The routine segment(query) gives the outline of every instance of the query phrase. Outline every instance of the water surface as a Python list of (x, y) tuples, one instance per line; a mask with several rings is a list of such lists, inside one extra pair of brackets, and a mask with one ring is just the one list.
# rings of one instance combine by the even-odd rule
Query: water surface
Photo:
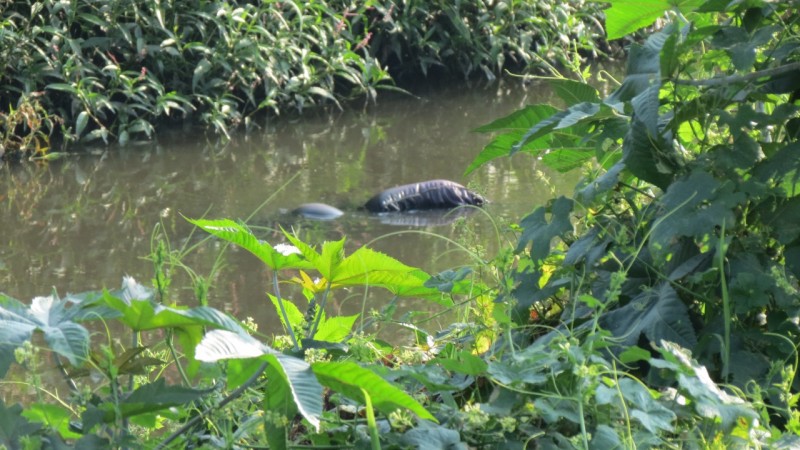
[[(157, 141), (120, 148), (87, 148), (75, 156), (45, 164), (28, 163), (2, 169), (0, 192), (0, 291), (26, 302), (34, 296), (118, 287), (124, 274), (148, 284), (153, 276), (152, 262), (145, 258), (152, 252), (155, 233), (167, 238), (171, 249), (189, 248), (205, 237), (184, 221), (184, 216), (247, 220), (266, 239), (283, 243), (276, 226), (294, 227), (311, 244), (346, 236), (349, 250), (364, 244), (432, 273), (470, 263), (468, 255), (444, 237), (484, 251), (483, 258), (491, 258), (500, 241), (513, 242), (514, 236), (506, 228), (557, 193), (570, 194), (577, 175), (564, 176), (548, 171), (527, 155), (502, 158), (465, 178), (465, 169), (491, 137), (470, 131), (529, 103), (552, 102), (550, 91), (543, 85), (522, 86), (518, 81), (485, 86), (441, 86), (416, 92), (416, 96), (381, 95), (377, 103), (330, 114), (315, 113), (298, 118), (263, 119), (257, 129), (237, 135), (227, 144), (191, 130), (172, 130)], [(489, 199), (485, 214), (473, 214), (450, 225), (431, 226), (391, 223), (357, 210), (371, 195), (391, 186), (436, 178), (450, 179), (472, 187)], [(219, 260), (222, 244), (209, 239), (184, 256), (183, 262), (201, 276), (208, 276), (216, 260), (225, 264), (212, 280), (209, 303), (240, 318), (252, 316), (268, 334), (277, 323), (271, 308), (266, 306), (264, 293), (271, 290), (271, 275), (248, 253), (230, 247)], [(284, 212), (304, 202), (326, 202), (348, 212), (343, 218), (329, 222), (296, 222)], [(174, 266), (173, 302), (196, 305), (186, 272)], [(333, 313), (361, 311), (363, 296), (354, 292), (338, 294), (332, 303)], [(387, 298), (369, 296), (369, 302), (385, 302)], [(414, 308), (426, 306), (411, 301)]]

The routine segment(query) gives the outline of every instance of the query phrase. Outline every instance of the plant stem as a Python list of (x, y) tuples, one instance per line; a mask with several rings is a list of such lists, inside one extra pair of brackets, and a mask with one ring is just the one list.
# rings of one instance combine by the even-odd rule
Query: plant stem
[(377, 425), (370, 397), (367, 391), (362, 388), (361, 390), (363, 395), (364, 395), (367, 420), (371, 443), (371, 450), (381, 450), (380, 441)]
[(293, 345), (293, 349), (295, 352), (299, 351), (299, 346), (290, 321), (289, 320), (288, 315), (283, 304), (283, 301), (280, 293), (279, 284), (277, 276), (277, 272), (273, 269), (272, 276), (274, 289), (282, 318), (285, 325), (287, 329)]
[(730, 306), (730, 301), (724, 267), (725, 251), (725, 221), (723, 220), (721, 227), (717, 262), (720, 275), (720, 282), (723, 306), (723, 320), (724, 326), (723, 345), (724, 347), (721, 353), (723, 364), (723, 379), (727, 380), (729, 372), (730, 354), (731, 315)]
[(318, 307), (319, 311), (315, 316), (314, 322), (311, 327), (309, 331), (308, 338), (312, 340), (316, 332), (323, 313), (327, 298), (331, 289), (331, 285), (330, 280), (328, 280), (326, 288), (323, 294), (322, 298)]
[(165, 340), (171, 355), (174, 361), (183, 381), (184, 385), (189, 386), (192, 384), (189, 378), (181, 364), (176, 351), (173, 344), (173, 338), (174, 334), (172, 329), (168, 329), (167, 332), (166, 338)]
[(701, 80), (694, 80), (676, 79), (672, 81), (677, 84), (696, 86), (725, 86), (736, 83), (749, 81), (764, 77), (776, 76), (781, 74), (795, 72), (800, 70), (800, 62), (797, 62), (772, 68), (740, 75), (733, 75)]
[(258, 380), (268, 366), (268, 362), (264, 362), (256, 371), (253, 375), (240, 386), (221, 401), (215, 406), (210, 406), (188, 421), (180, 428), (174, 432), (163, 441), (156, 446), (154, 450), (159, 450), (164, 448), (170, 443), (185, 433), (199, 422), (214, 409), (218, 409), (223, 407), (243, 394), (245, 390)]

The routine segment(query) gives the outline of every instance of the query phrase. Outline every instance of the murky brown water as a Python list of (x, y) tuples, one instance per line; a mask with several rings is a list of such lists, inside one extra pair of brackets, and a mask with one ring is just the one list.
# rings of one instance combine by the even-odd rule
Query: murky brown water
[[(349, 249), (365, 244), (430, 273), (470, 263), (467, 255), (438, 235), (485, 248), (490, 259), (500, 240), (513, 240), (502, 222), (518, 220), (556, 193), (570, 193), (578, 174), (565, 176), (548, 172), (525, 154), (502, 159), (464, 178), (463, 171), (491, 137), (469, 131), (527, 104), (551, 101), (549, 90), (542, 86), (524, 88), (514, 81), (488, 87), (451, 86), (418, 93), (419, 98), (382, 96), (377, 104), (364, 110), (264, 122), (261, 128), (222, 146), (190, 131), (178, 130), (156, 142), (87, 153), (42, 165), (30, 164), (0, 169), (0, 291), (24, 301), (56, 290), (61, 294), (118, 286), (124, 274), (148, 284), (153, 275), (152, 263), (144, 258), (151, 252), (154, 232), (159, 226), (174, 250), (193, 244), (203, 238), (202, 232), (187, 240), (192, 228), (181, 216), (244, 219), (255, 226), (294, 225), (311, 244), (347, 236)], [(424, 227), (383, 223), (375, 217), (355, 210), (372, 195), (391, 186), (435, 178), (448, 178), (474, 187), (492, 201), (485, 209), (494, 220), (478, 213), (467, 218), (467, 226), (451, 225)], [(212, 281), (210, 304), (240, 317), (253, 316), (267, 333), (277, 323), (263, 293), (270, 289), (270, 276), (255, 258), (231, 247), (222, 260), (226, 265)], [(294, 223), (279, 211), (310, 201), (330, 202), (349, 214), (333, 222)], [(185, 256), (182, 261), (199, 274), (207, 276), (222, 246), (210, 240)], [(194, 305), (189, 278), (176, 266), (172, 294), (179, 304)], [(332, 304), (344, 311), (361, 311), (361, 294), (339, 294)], [(264, 231), (266, 238), (280, 240), (277, 233)]]

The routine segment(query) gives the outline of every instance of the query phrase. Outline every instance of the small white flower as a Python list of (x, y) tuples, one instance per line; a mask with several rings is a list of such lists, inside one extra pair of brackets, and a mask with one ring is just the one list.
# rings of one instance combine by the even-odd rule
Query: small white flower
[(274, 246), (275, 250), (285, 256), (288, 256), (292, 254), (301, 254), (300, 250), (293, 245), (285, 244), (278, 244)]

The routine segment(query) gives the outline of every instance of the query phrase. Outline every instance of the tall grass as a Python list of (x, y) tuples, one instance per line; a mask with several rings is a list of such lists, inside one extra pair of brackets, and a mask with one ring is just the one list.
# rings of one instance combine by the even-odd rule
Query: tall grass
[[(16, 0), (6, 2), (0, 14), (0, 63), (6, 70), (0, 74), (0, 104), (17, 109), (29, 98), (37, 97), (41, 116), (63, 118), (64, 127), (49, 122), (45, 137), (54, 133), (66, 142), (98, 140), (121, 143), (154, 137), (157, 127), (185, 120), (203, 123), (225, 137), (236, 127), (254, 125), (254, 115), (263, 112), (279, 114), (324, 104), (341, 107), (341, 102), (354, 97), (373, 99), (379, 89), (394, 87), (390, 74), (427, 73), (435, 66), (466, 77), (478, 73), (491, 79), (512, 61), (524, 66), (543, 58), (553, 62), (576, 62), (578, 47), (596, 55), (594, 43), (598, 31), (590, 14), (577, 14), (584, 1), (493, 2), (472, 1), (453, 4), (441, 1), (396, 3), (389, 0), (369, 1), (356, 6), (340, 0), (312, 1), (235, 1), (177, 0), (118, 1), (78, 0), (72, 2)], [(2, 120), (0, 130), (9, 134), (31, 126)], [(24, 152), (36, 147), (14, 146)]]

